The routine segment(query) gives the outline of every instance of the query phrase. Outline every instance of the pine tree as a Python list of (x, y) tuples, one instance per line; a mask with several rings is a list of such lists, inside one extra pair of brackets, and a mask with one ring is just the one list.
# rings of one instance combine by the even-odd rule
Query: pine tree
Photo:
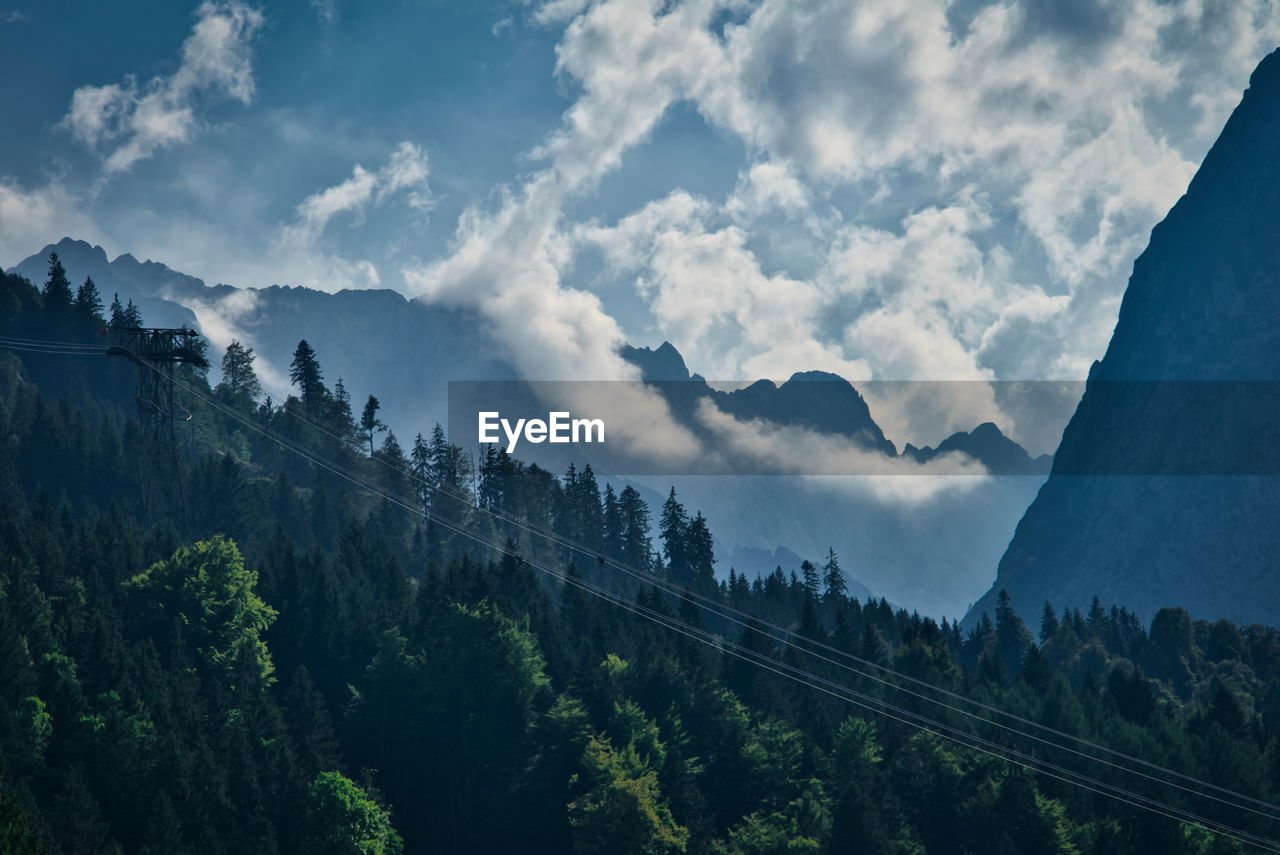
[(618, 503), (621, 522), (621, 559), (633, 568), (648, 569), (652, 563), (652, 547), (649, 534), (651, 525), (650, 511), (640, 494), (634, 487), (627, 485), (619, 496)]
[(816, 599), (818, 595), (819, 585), (819, 573), (815, 565), (806, 559), (801, 564), (801, 571), (806, 599)]
[(1040, 634), (1040, 639), (1042, 643), (1048, 640), (1057, 634), (1059, 627), (1059, 622), (1055, 612), (1050, 602), (1046, 601), (1043, 607)]
[(708, 593), (715, 587), (714, 570), (714, 543), (706, 521), (700, 510), (688, 526), (686, 543), (688, 568), (695, 588), (703, 593)]
[(101, 320), (103, 305), (101, 297), (91, 277), (86, 277), (84, 283), (78, 288), (73, 303), (77, 312), (88, 319)]
[(109, 309), (109, 317), (108, 322), (111, 327), (118, 328), (126, 326), (125, 319), (125, 308), (119, 299), (118, 291), (113, 296), (113, 300)]
[(471, 472), (470, 462), (461, 449), (448, 443), (442, 426), (438, 422), (433, 429), (428, 451), (430, 462), (430, 484), (434, 491), (431, 503), (431, 509), (455, 520), (462, 520), (470, 506), (472, 497), (468, 482)]
[(139, 308), (130, 297), (125, 307), (123, 315), (123, 320), (124, 326), (132, 328), (138, 328), (143, 326), (143, 317)]
[(73, 295), (69, 279), (64, 268), (59, 259), (56, 252), (51, 252), (49, 258), (49, 269), (48, 278), (42, 291), (46, 309), (55, 312), (64, 312), (69, 310), (73, 301)]
[(222, 379), (215, 391), (223, 395), (234, 403), (247, 408), (253, 406), (262, 392), (261, 385), (253, 366), (256, 356), (251, 348), (245, 347), (237, 340), (233, 340), (226, 349), (221, 363)]
[(677, 499), (674, 487), (672, 487), (663, 508), (659, 523), (659, 536), (663, 543), (663, 549), (666, 559), (667, 572), (673, 580), (683, 585), (687, 585), (692, 581), (688, 560), (688, 549), (687, 544), (689, 520), (683, 505)]
[(350, 396), (345, 387), (343, 380), (340, 376), (334, 387), (330, 418), (331, 430), (340, 437), (340, 444), (344, 449), (355, 439), (356, 427), (350, 400)]
[(366, 435), (369, 445), (370, 456), (374, 455), (374, 436), (378, 432), (387, 430), (387, 426), (377, 418), (377, 413), (380, 408), (380, 403), (375, 396), (370, 395), (363, 409), (360, 424), (361, 429)]
[(613, 488), (612, 484), (607, 484), (603, 500), (603, 536), (609, 552), (615, 556), (621, 555), (624, 532), (621, 511), (617, 495)]
[(411, 470), (414, 480), (415, 496), (421, 508), (426, 509), (430, 505), (431, 475), (431, 458), (430, 449), (422, 434), (418, 433), (415, 438), (410, 456)]
[(571, 509), (572, 518), (574, 522), (572, 536), (593, 550), (601, 550), (605, 529), (598, 483), (591, 467), (588, 463), (577, 475), (572, 484), (566, 483), (565, 487)]
[(407, 485), (410, 468), (409, 462), (392, 431), (388, 430), (382, 445), (378, 450), (376, 456), (379, 460), (386, 464), (388, 469), (386, 481), (389, 490), (397, 495), (403, 494)]
[(290, 370), (290, 381), (299, 388), (303, 405), (309, 415), (318, 415), (323, 413), (324, 405), (328, 396), (328, 391), (324, 385), (322, 371), (315, 352), (304, 338), (299, 343), (294, 352)]
[(1011, 598), (1005, 589), (1000, 590), (997, 601), (995, 631), (996, 650), (1007, 675), (1015, 677), (1027, 650), (1032, 642), (1032, 637), (1021, 618), (1016, 614), (1011, 604)]
[(842, 600), (847, 594), (848, 586), (833, 547), (829, 547), (827, 560), (823, 568), (824, 598), (827, 602)]

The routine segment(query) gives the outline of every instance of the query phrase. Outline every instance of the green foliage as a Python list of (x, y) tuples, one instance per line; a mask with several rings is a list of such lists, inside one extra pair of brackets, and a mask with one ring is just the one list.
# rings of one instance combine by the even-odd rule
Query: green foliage
[(40, 697), (32, 696), (24, 699), (14, 712), (19, 735), (19, 742), (24, 745), (29, 758), (37, 760), (42, 759), (52, 733), (52, 718), (44, 701)]
[(392, 825), (389, 810), (353, 782), (337, 772), (321, 772), (308, 787), (300, 850), (315, 855), (398, 855), (403, 849), (403, 841)]
[(582, 771), (578, 779), (585, 792), (568, 805), (574, 836), (574, 851), (583, 855), (643, 855), (685, 852), (688, 840), (688, 831), (676, 823), (661, 795), (656, 773), (637, 752), (634, 744), (629, 744), (619, 753), (606, 737), (592, 736), (582, 757)]
[[(1214, 853), (1240, 850), (1209, 834), (1020, 769), (817, 692), (589, 596), (566, 580), (586, 579), (637, 607), (739, 642), (764, 663), (803, 669), (819, 679), (856, 685), (824, 643), (1033, 721), (1273, 802), (1280, 783), (1280, 630), (1196, 620), (1182, 608), (1163, 609), (1147, 624), (1120, 606), (1045, 606), (1035, 641), (1007, 602), (969, 630), (847, 595), (832, 551), (822, 568), (780, 567), (765, 578), (715, 580), (707, 518), (670, 496), (657, 525), (666, 561), (654, 557), (650, 511), (636, 489), (604, 490), (588, 467), (558, 475), (486, 449), (473, 482), (469, 457), (437, 428), (404, 452), (389, 435), (372, 460), (361, 454), (347, 390), (326, 391), (314, 352), (299, 345), (295, 380), (322, 432), (269, 402), (239, 414), (386, 487), (520, 555), (505, 555), (361, 494), (222, 412), (194, 402), (191, 440), (178, 448), (186, 502), (167, 516), (143, 505), (130, 368), (51, 355), (0, 356), (0, 852), (398, 852), (540, 852)], [(79, 305), (53, 307), (28, 281), (0, 274), (0, 330), (99, 341)], [(756, 620), (743, 626), (611, 570), (621, 560), (770, 623), (798, 630), (807, 641), (787, 649)], [(1142, 797), (1171, 799), (1169, 789), (1030, 742), (1022, 748), (1118, 780)], [(860, 692), (918, 707), (952, 727), (980, 726), (873, 681), (857, 682)], [(1273, 838), (1280, 828), (1181, 793), (1189, 807)], [(529, 533), (526, 522), (584, 542), (570, 549)], [(385, 463), (408, 468), (420, 482), (390, 481)], [(561, 573), (540, 577), (527, 558)], [(247, 347), (231, 362), (252, 366)]]
[(128, 580), (125, 586), (138, 592), (143, 612), (153, 621), (173, 626), (205, 666), (229, 675), (241, 656), (251, 661), (260, 679), (269, 679), (274, 669), (262, 635), (278, 614), (254, 592), (259, 574), (247, 568), (239, 550), (231, 540), (220, 535), (177, 550), (170, 559), (156, 563), (142, 573)]

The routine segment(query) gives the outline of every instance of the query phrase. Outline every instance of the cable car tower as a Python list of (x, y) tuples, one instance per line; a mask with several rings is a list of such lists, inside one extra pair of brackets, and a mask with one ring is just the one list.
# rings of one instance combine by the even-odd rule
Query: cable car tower
[(199, 368), (209, 368), (209, 363), (195, 346), (199, 334), (194, 330), (179, 328), (108, 327), (111, 344), (106, 349), (106, 355), (126, 357), (137, 366), (137, 404), (142, 433), (141, 463), (144, 509), (149, 512), (153, 502), (153, 491), (157, 488), (167, 494), (176, 491), (176, 498), (185, 511), (178, 464), (175, 423), (192, 419), (191, 413), (181, 406), (174, 393), (175, 367), (183, 363)]

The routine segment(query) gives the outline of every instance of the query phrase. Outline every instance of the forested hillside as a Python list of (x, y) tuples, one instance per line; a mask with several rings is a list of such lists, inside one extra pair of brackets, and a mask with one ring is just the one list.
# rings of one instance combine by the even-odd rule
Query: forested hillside
[(847, 596), (839, 556), (753, 579), (715, 569), (706, 508), (648, 507), (634, 490), (602, 491), (590, 468), (554, 474), (495, 452), (473, 461), (436, 429), (403, 442), (380, 425), (375, 389), (346, 390), (299, 331), (292, 376), (298, 394), (281, 403), (261, 400), (248, 348), (228, 348), (219, 385), (187, 366), (176, 372), (182, 409), (172, 476), (162, 481), (136, 417), (134, 364), (103, 353), (102, 327), (143, 321), (131, 306), (105, 306), (91, 283), (72, 286), (54, 259), (44, 288), (4, 274), (0, 290), (0, 852), (63, 852), (1094, 853), (1249, 851), (1280, 836), (1280, 631), (1192, 620), (1182, 608), (1141, 616), (1098, 602), (1087, 614), (1045, 606), (1034, 636), (1005, 599), (974, 629)]

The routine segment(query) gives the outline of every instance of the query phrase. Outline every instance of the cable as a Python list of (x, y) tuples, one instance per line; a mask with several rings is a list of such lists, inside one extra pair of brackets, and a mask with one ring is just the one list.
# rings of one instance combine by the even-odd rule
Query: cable
[(54, 340), (32, 339), (0, 334), (0, 341), (7, 341), (27, 345), (37, 345), (56, 348), (65, 348), (86, 349), (102, 353), (103, 345), (80, 342), (73, 342), (62, 340)]
[[(1280, 811), (1279, 806), (1153, 763), (948, 690), (821, 642), (807, 639), (796, 641), (798, 636), (789, 629), (770, 624), (720, 601), (691, 591), (654, 574), (633, 568), (550, 530), (498, 510), (477, 505), (476, 509), (498, 520), (514, 525), (531, 534), (543, 537), (564, 548), (601, 558), (602, 562), (642, 582), (653, 584), (669, 595), (691, 603), (696, 600), (723, 620), (798, 650), (818, 660), (932, 704), (1023, 737), (1136, 776), (1274, 820), (1280, 819), (1273, 811)], [(1267, 809), (1261, 810), (1188, 787), (1057, 743), (925, 695), (817, 653), (812, 647), (818, 648), (977, 707), (985, 711), (1069, 740), (1075, 743)], [(433, 490), (464, 500), (445, 485), (432, 485), (411, 470), (398, 467), (381, 457), (374, 457), (377, 462)], [(340, 436), (285, 403), (284, 411), (330, 437), (342, 441)], [(774, 629), (781, 638), (766, 630)]]
[[(721, 638), (714, 640), (705, 630), (696, 635), (674, 624), (670, 616), (612, 597), (603, 589), (584, 580), (563, 574), (537, 561), (527, 558), (506, 544), (495, 544), (467, 529), (426, 510), (409, 504), (399, 497), (292, 441), (278, 436), (268, 429), (247, 420), (233, 410), (207, 397), (178, 378), (177, 383), (188, 392), (231, 418), (257, 431), (278, 444), (374, 495), (435, 522), (484, 546), (515, 557), (560, 580), (624, 608), (633, 613), (793, 680), (890, 718), (1029, 769), (1168, 818), (1192, 823), (1244, 843), (1280, 851), (1275, 842), (1130, 791), (1089, 777), (1009, 747), (998, 744), (826, 679), (786, 664), (760, 661), (760, 655), (737, 643)], [(1072, 750), (1011, 728), (1004, 728), (1014, 733), (1065, 750)], [(943, 704), (945, 708), (976, 718), (974, 714)], [(904, 691), (902, 687), (871, 677), (884, 685)], [(1122, 771), (1142, 774), (1115, 764), (1108, 764)], [(595, 552), (574, 544), (569, 547), (588, 553)], [(1173, 786), (1178, 785), (1143, 775), (1155, 782)], [(1180, 787), (1190, 793), (1209, 798), (1215, 797)], [(941, 703), (913, 692), (908, 693), (927, 701)], [(646, 573), (643, 578), (651, 583), (659, 579)], [(1079, 752), (1071, 752), (1088, 759), (1104, 762)], [(866, 677), (871, 676), (844, 666), (848, 670)], [(1213, 799), (1234, 807), (1243, 807), (1218, 799)], [(1268, 803), (1242, 796), (1248, 800), (1263, 804)], [(393, 466), (393, 470), (404, 474), (404, 470)], [(688, 600), (687, 591), (679, 595)], [(44, 352), (33, 348), (22, 347), (37, 352)], [(946, 692), (928, 684), (923, 685)], [(480, 509), (492, 513), (491, 509)]]
[[(740, 653), (749, 649), (728, 640), (692, 636), (718, 650), (729, 648), (739, 657), (793, 680), (846, 701), (976, 750), (982, 751), (1028, 769), (1168, 818), (1193, 824), (1242, 842), (1272, 851), (1280, 851), (1280, 844), (1268, 839), (1081, 774), (1047, 761), (977, 736), (785, 664), (759, 662), (752, 651), (747, 657)], [(638, 614), (643, 608), (612, 597), (604, 589), (556, 570), (525, 556), (508, 544), (496, 544), (465, 528), (431, 512), (414, 506), (392, 493), (335, 463), (243, 418), (240, 414), (208, 398), (183, 382), (187, 391), (239, 422), (372, 494), (432, 521), (483, 546), (514, 557), (565, 583)], [(647, 609), (650, 619), (670, 629), (689, 634), (673, 625), (669, 616), (657, 620), (659, 613)]]
[(71, 349), (63, 350), (20, 344), (9, 343), (0, 339), (0, 348), (17, 351), (52, 355), (75, 356), (98, 356), (103, 353), (103, 349), (87, 350)]

